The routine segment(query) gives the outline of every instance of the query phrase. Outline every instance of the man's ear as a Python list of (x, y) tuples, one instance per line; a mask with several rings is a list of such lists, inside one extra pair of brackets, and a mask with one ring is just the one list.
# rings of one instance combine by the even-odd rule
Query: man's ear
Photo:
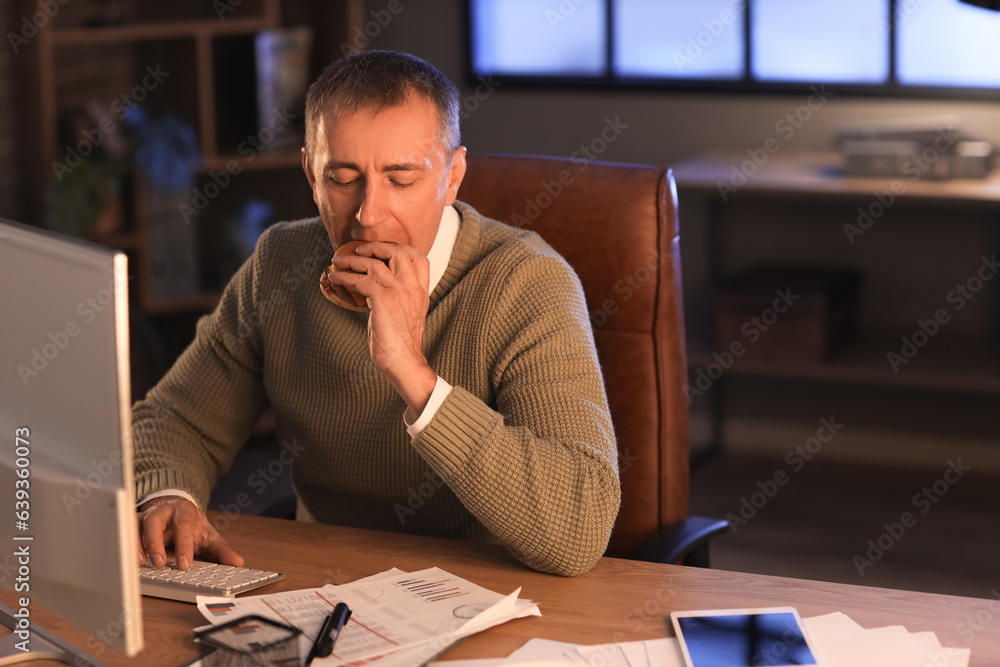
[(301, 148), (302, 162), (302, 167), (311, 188), (315, 193), (315, 178), (311, 166), (311, 162), (305, 146)]
[(466, 159), (467, 147), (461, 146), (456, 149), (452, 159), (448, 179), (448, 187), (445, 205), (450, 205), (455, 201), (460, 186), (464, 178), (467, 166)]

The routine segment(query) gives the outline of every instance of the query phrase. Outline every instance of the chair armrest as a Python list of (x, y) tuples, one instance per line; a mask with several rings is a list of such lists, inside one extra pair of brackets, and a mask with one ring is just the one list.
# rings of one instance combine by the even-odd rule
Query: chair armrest
[(680, 561), (685, 565), (709, 568), (708, 541), (726, 530), (730, 526), (727, 520), (695, 516), (691, 516), (683, 520), (669, 524), (655, 532), (630, 554), (629, 559), (670, 564)]

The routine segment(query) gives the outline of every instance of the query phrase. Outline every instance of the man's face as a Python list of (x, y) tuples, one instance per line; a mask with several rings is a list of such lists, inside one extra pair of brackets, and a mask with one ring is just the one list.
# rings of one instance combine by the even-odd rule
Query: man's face
[(316, 128), (315, 145), (303, 149), (303, 165), (324, 225), (335, 248), (350, 240), (389, 241), (409, 245), (426, 255), (433, 244), (444, 208), (454, 201), (465, 172), (465, 148), (460, 146), (450, 161), (441, 142), (439, 118), (434, 104), (420, 95), (411, 94), (405, 104), (380, 111), (362, 110), (352, 115), (335, 116), (331, 113), (324, 114)]

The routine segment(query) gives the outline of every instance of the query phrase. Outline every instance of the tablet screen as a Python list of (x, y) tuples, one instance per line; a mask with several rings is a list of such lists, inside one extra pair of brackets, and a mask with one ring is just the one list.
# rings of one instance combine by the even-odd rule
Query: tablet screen
[(701, 616), (684, 616), (676, 619), (693, 667), (770, 667), (790, 665), (817, 665), (816, 660), (804, 636), (796, 615), (790, 612)]

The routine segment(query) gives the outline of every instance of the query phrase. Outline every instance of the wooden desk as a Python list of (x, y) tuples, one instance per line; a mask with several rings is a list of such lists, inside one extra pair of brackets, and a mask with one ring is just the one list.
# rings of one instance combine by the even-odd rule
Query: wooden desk
[[(588, 644), (656, 638), (672, 634), (663, 618), (671, 611), (685, 609), (788, 605), (797, 607), (804, 617), (842, 610), (865, 627), (901, 624), (911, 631), (935, 631), (942, 644), (972, 648), (972, 665), (996, 664), (1000, 659), (1000, 601), (927, 594), (645, 563), (605, 558), (589, 573), (572, 579), (529, 571), (496, 546), (243, 516), (235, 519), (223, 535), (253, 566), (285, 572), (287, 578), (262, 590), (270, 592), (345, 583), (395, 567), (411, 571), (435, 565), (504, 595), (522, 585), (522, 596), (537, 601), (543, 616), (515, 620), (474, 636), (450, 651), (445, 658), (506, 656), (530, 638), (537, 637)], [(206, 624), (194, 605), (144, 597), (145, 651), (131, 661), (110, 649), (97, 657), (111, 665), (179, 665), (197, 655), (191, 642), (191, 627)], [(87, 637), (50, 614), (33, 610), (33, 620), (79, 646), (85, 647)], [(14, 595), (4, 590), (0, 599), (9, 606)], [(970, 620), (982, 629), (971, 631)], [(991, 582), (984, 582), (984, 595)]]

